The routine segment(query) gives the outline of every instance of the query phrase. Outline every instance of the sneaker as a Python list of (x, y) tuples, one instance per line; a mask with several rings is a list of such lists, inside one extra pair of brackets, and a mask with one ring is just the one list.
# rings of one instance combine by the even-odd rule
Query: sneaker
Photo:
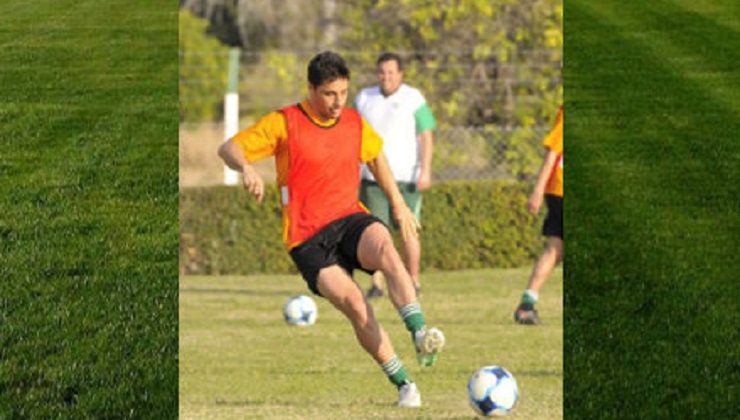
[(379, 298), (384, 296), (384, 291), (373, 284), (367, 291), (365, 296), (368, 300), (376, 298)]
[(439, 353), (445, 344), (445, 337), (441, 330), (433, 327), (428, 329), (426, 328), (416, 331), (414, 335), (414, 341), (416, 349), (418, 362), (422, 367), (433, 366), (436, 362)]
[(521, 303), (517, 308), (514, 314), (514, 318), (517, 323), (525, 325), (537, 325), (541, 323), (537, 311), (532, 304)]
[(398, 405), (401, 407), (409, 407), (413, 408), (421, 406), (421, 396), (415, 383), (411, 382), (403, 385), (399, 388), (399, 396)]

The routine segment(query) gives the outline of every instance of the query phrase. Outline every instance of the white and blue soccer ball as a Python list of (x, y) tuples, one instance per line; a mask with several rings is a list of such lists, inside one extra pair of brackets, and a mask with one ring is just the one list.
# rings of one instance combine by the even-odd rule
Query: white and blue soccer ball
[(303, 326), (313, 325), (317, 319), (318, 309), (313, 299), (305, 295), (297, 295), (290, 298), (283, 306), (283, 313), (285, 321), (290, 325)]
[(480, 415), (490, 417), (507, 415), (514, 409), (519, 397), (517, 382), (512, 374), (504, 368), (499, 366), (492, 365), (483, 367), (476, 371), (469, 379), (467, 390), (470, 403), (474, 410)]

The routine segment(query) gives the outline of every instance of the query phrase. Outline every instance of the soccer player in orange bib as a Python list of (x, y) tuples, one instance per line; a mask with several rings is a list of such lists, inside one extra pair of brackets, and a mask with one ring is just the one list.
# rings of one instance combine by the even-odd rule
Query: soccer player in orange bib
[(547, 205), (548, 211), (543, 227), (542, 232), (547, 239), (546, 248), (536, 263), (528, 281), (528, 285), (514, 314), (515, 321), (521, 324), (534, 325), (541, 323), (535, 307), (539, 297), (539, 292), (557, 264), (562, 261), (564, 249), (563, 236), (563, 110), (561, 105), (554, 126), (544, 140), (543, 144), (547, 151), (538, 175), (536, 183), (527, 204), (529, 211), (534, 214), (538, 213), (544, 199)]
[(344, 60), (336, 53), (326, 51), (315, 56), (308, 65), (308, 97), (300, 103), (284, 107), (261, 118), (255, 125), (240, 132), (221, 146), (219, 155), (229, 167), (242, 173), (244, 188), (261, 202), (264, 195), (264, 182), (249, 163), (274, 155), (282, 204), (283, 242), (311, 292), (326, 299), (348, 318), (360, 344), (380, 366), (399, 392), (398, 405), (405, 407), (420, 407), (420, 392), (395, 352), (389, 337), (376, 320), (371, 306), (353, 277), (355, 268), (370, 273), (380, 270), (387, 279), (390, 298), (411, 334), (421, 366), (433, 366), (446, 340), (440, 329), (427, 327), (410, 276), (393, 244), (388, 228), (359, 203), (360, 165), (365, 162), (389, 199), (403, 241), (417, 236), (418, 222), (405, 203), (382, 152), (382, 139), (354, 109), (345, 109), (349, 88), (350, 72)]

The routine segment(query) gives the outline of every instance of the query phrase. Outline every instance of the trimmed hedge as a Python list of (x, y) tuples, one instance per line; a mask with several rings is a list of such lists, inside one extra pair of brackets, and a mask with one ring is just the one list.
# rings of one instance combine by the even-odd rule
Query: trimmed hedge
[[(531, 264), (541, 248), (540, 221), (526, 211), (527, 187), (511, 181), (466, 181), (440, 184), (425, 193), (422, 220), (422, 268), (450, 270), (489, 267), (507, 268)], [(280, 212), (277, 189), (268, 187), (264, 202), (260, 205), (241, 188), (221, 187), (183, 189), (180, 194), (180, 272), (191, 274), (296, 273), (295, 269), (281, 242)]]

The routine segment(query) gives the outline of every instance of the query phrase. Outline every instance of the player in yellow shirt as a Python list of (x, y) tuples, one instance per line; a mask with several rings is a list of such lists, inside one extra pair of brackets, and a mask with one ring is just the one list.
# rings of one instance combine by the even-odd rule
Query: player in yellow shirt
[(375, 317), (373, 310), (352, 275), (356, 268), (371, 274), (380, 269), (388, 280), (391, 300), (412, 337), (421, 366), (432, 366), (446, 339), (439, 329), (427, 326), (410, 277), (394, 245), (388, 228), (359, 202), (360, 164), (365, 161), (392, 205), (394, 218), (400, 227), (402, 240), (406, 241), (417, 234), (418, 222), (404, 202), (382, 151), (382, 140), (356, 110), (345, 108), (349, 87), (350, 72), (343, 59), (337, 54), (328, 51), (316, 55), (308, 65), (308, 97), (300, 103), (287, 106), (262, 118), (254, 125), (238, 133), (219, 149), (219, 155), (229, 167), (242, 173), (244, 188), (261, 202), (264, 196), (264, 182), (251, 165), (253, 161), (274, 155), (282, 206), (283, 242), (311, 292), (331, 302), (350, 322), (360, 345), (378, 364), (399, 392), (398, 405), (405, 407), (420, 407), (420, 392), (396, 354), (390, 339)]
[(547, 242), (545, 250), (536, 263), (528, 281), (528, 285), (514, 314), (515, 321), (521, 324), (534, 325), (541, 323), (535, 307), (539, 296), (539, 292), (557, 264), (562, 261), (564, 249), (563, 236), (563, 110), (561, 105), (553, 127), (543, 142), (547, 151), (542, 165), (539, 171), (534, 189), (527, 203), (529, 211), (534, 214), (538, 213), (544, 199), (549, 210), (542, 231), (543, 235), (547, 237)]

